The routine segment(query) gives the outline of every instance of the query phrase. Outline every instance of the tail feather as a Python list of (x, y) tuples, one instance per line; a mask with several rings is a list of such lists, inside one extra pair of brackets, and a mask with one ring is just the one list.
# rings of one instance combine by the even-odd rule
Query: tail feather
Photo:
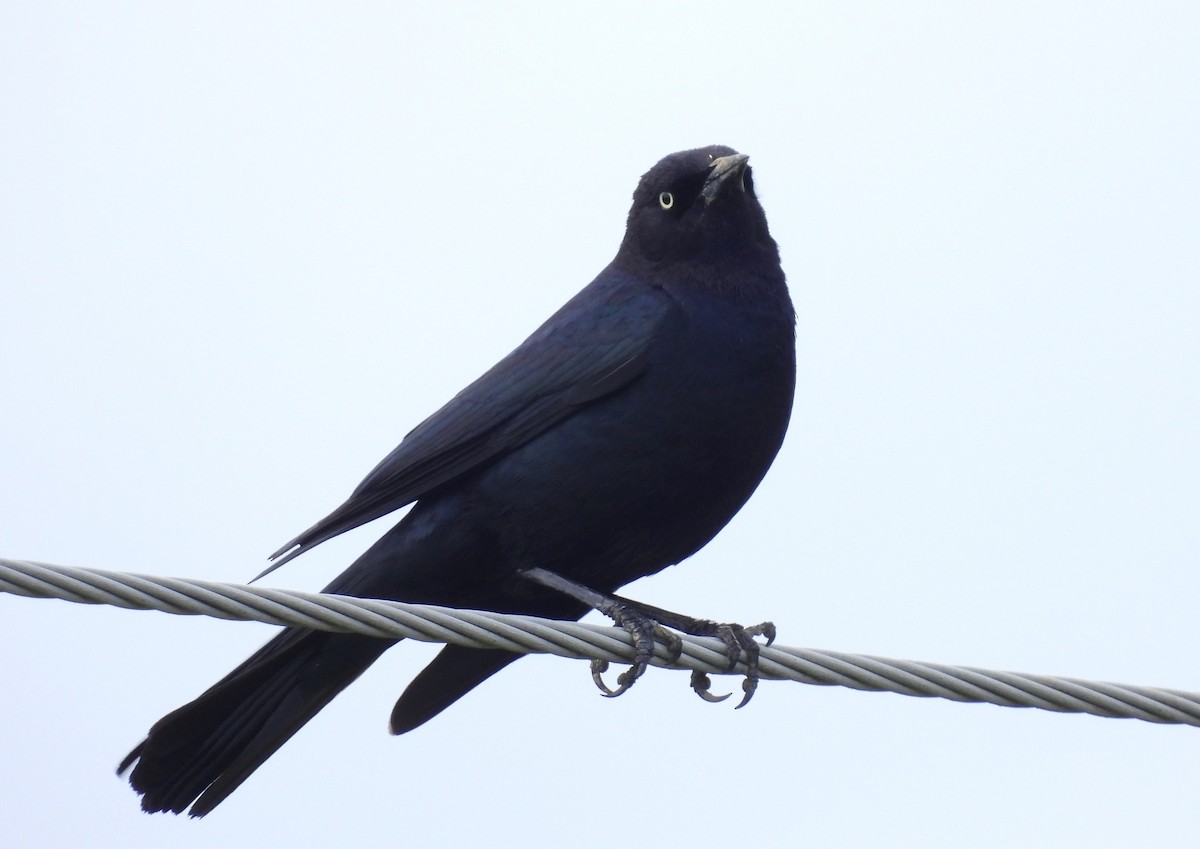
[(146, 737), (121, 763), (118, 774), (133, 767), (129, 781), (142, 796), (143, 810), (183, 812), (191, 804), (191, 816), (202, 816), (211, 811), (307, 722), (392, 645), (391, 641), (368, 637), (289, 629), (264, 646), (261, 650), (195, 700), (160, 719)]
[(438, 654), (412, 681), (398, 700), (391, 715), (389, 726), (391, 733), (398, 735), (414, 729), (435, 716), (489, 677), (523, 655), (499, 650), (474, 649), (455, 645), (447, 645)]
[[(141, 796), (142, 808), (149, 812), (170, 811), (199, 817), (211, 812), (291, 737), (392, 645), (393, 640), (288, 628), (199, 697), (160, 719), (119, 765), (118, 774), (129, 772), (129, 782)], [(522, 655), (498, 650), (475, 649), (448, 645), (415, 677), (398, 700), (391, 715), (390, 728), (393, 734), (406, 733), (427, 721)], [(576, 618), (583, 613), (576, 604), (557, 601), (531, 609), (534, 614)], [(379, 588), (335, 585), (330, 591), (379, 592)]]

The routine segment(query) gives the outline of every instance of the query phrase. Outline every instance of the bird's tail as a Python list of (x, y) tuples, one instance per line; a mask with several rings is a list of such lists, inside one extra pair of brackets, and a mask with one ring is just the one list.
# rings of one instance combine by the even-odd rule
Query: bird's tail
[(129, 782), (142, 796), (143, 810), (183, 812), (190, 804), (192, 817), (210, 812), (295, 733), (394, 643), (385, 639), (288, 628), (198, 698), (162, 718), (151, 729), (146, 739), (120, 763), (119, 775), (133, 766)]

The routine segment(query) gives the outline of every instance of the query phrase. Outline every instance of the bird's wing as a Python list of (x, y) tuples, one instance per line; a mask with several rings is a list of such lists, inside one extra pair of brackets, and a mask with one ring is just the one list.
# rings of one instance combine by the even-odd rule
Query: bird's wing
[(357, 487), (346, 502), (272, 555), (273, 564), (259, 578), (319, 543), (395, 510), (466, 473), (502, 457), (580, 409), (621, 390), (644, 372), (648, 348), (656, 327), (669, 310), (671, 302), (659, 289), (632, 283), (607, 271), (558, 311), (524, 343), (413, 430)]

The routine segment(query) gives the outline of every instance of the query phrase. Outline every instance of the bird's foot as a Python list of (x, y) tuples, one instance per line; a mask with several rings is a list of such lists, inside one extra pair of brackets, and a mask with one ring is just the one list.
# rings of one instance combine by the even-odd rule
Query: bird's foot
[[(682, 641), (669, 628), (694, 636), (714, 637), (724, 642), (728, 664), (727, 671), (732, 671), (741, 659), (746, 665), (746, 676), (742, 684), (743, 696), (737, 707), (744, 707), (753, 696), (758, 684), (760, 644), (753, 637), (764, 636), (769, 647), (776, 638), (776, 629), (772, 622), (764, 622), (748, 628), (734, 623), (718, 623), (686, 616), (610, 594), (596, 591), (547, 570), (535, 567), (522, 573), (529, 579), (574, 598), (609, 617), (633, 636), (635, 652), (632, 666), (618, 677), (615, 690), (608, 686), (602, 677), (609, 665), (608, 661), (594, 660), (591, 666), (593, 680), (606, 697), (614, 697), (625, 693), (645, 671), (654, 654), (656, 640), (667, 644), (670, 661), (677, 660), (682, 652)], [(711, 693), (711, 681), (706, 673), (693, 671), (690, 685), (700, 697), (709, 702), (721, 702), (728, 698), (729, 694), (719, 696)]]
[(635, 648), (634, 660), (630, 668), (618, 676), (616, 690), (610, 688), (604, 681), (602, 676), (610, 664), (603, 660), (593, 660), (591, 666), (593, 681), (606, 697), (616, 697), (626, 692), (645, 671), (654, 655), (656, 640), (666, 644), (669, 657), (672, 663), (680, 657), (682, 650), (682, 642), (679, 636), (665, 628), (652, 618), (636, 608), (635, 604), (613, 597), (607, 599), (596, 609), (613, 620), (615, 624), (629, 632), (633, 639)]
[[(707, 620), (694, 620), (692, 628), (682, 629), (696, 636), (707, 636), (719, 638), (725, 645), (728, 662), (728, 671), (732, 671), (743, 657), (747, 670), (742, 686), (743, 696), (736, 708), (744, 707), (752, 698), (757, 688), (759, 677), (759, 661), (760, 647), (754, 636), (765, 636), (768, 647), (775, 641), (776, 629), (772, 622), (764, 622), (748, 628), (734, 623), (717, 623)], [(731, 694), (717, 696), (711, 692), (711, 681), (705, 672), (693, 671), (691, 677), (691, 688), (705, 701), (715, 703), (725, 701)]]

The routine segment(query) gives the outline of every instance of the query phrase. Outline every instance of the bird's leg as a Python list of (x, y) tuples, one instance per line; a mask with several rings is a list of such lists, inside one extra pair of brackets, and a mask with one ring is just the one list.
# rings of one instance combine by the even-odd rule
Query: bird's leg
[(615, 697), (624, 693), (645, 671), (654, 654), (655, 641), (659, 640), (666, 645), (671, 661), (678, 659), (682, 649), (681, 639), (642, 611), (637, 603), (600, 592), (544, 569), (534, 568), (522, 573), (525, 577), (571, 597), (607, 616), (632, 635), (635, 646), (633, 666), (618, 677), (616, 690), (612, 689), (603, 681), (602, 674), (608, 669), (608, 661), (594, 659), (591, 664), (593, 680), (606, 696)]
[[(777, 632), (772, 622), (765, 622), (748, 628), (734, 623), (719, 623), (687, 616), (611, 594), (599, 592), (548, 570), (534, 567), (521, 573), (527, 578), (571, 597), (610, 617), (633, 636), (636, 650), (633, 666), (618, 678), (616, 690), (610, 689), (600, 677), (608, 666), (607, 661), (595, 660), (592, 664), (593, 679), (607, 696), (621, 695), (644, 673), (653, 654), (655, 638), (667, 643), (673, 659), (678, 658), (682, 649), (680, 639), (662, 626), (695, 636), (715, 637), (725, 644), (731, 671), (744, 656), (747, 672), (743, 685), (744, 696), (737, 707), (742, 707), (750, 701), (756, 689), (759, 677), (758, 664), (760, 646), (752, 637), (765, 636), (769, 646), (774, 640)], [(717, 696), (710, 692), (711, 683), (705, 672), (693, 671), (691, 681), (692, 689), (706, 701), (721, 702), (729, 695)]]

